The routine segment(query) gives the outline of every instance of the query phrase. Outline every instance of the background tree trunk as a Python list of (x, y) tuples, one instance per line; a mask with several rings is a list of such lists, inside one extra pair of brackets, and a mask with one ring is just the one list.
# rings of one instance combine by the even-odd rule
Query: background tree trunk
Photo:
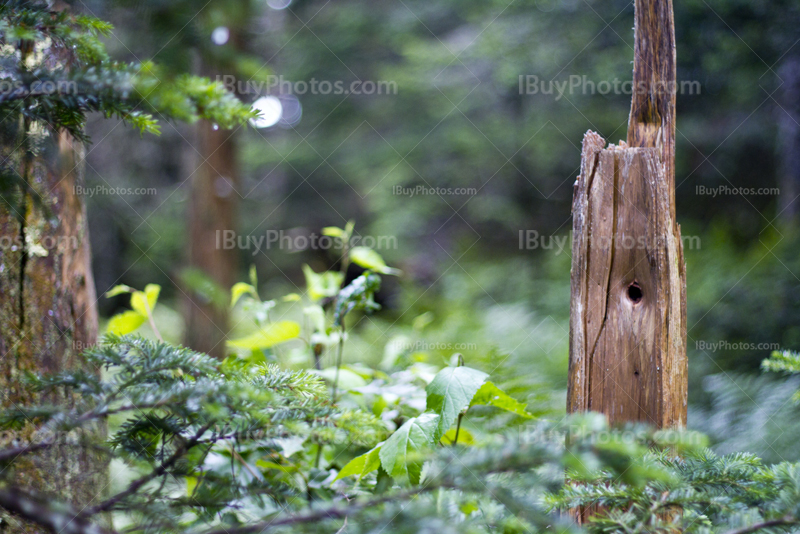
[[(190, 228), (189, 257), (191, 267), (210, 280), (219, 289), (228, 290), (235, 282), (238, 250), (225, 250), (217, 245), (221, 243), (220, 233), (227, 230), (235, 230), (237, 195), (235, 131), (218, 129), (204, 120), (198, 127), (198, 136), (201, 160), (192, 180), (190, 215)], [(190, 288), (186, 320), (186, 345), (195, 350), (206, 353), (221, 359), (225, 354), (225, 342), (228, 332), (227, 302), (221, 303), (212, 298), (213, 290), (206, 294)]]
[[(84, 202), (76, 193), (75, 185), (82, 185), (84, 145), (65, 134), (52, 133), (33, 150), (26, 141), (10, 143), (10, 138), (3, 141), (6, 160), (44, 200), (47, 210), (34, 202), (28, 192), (14, 209), (4, 205), (0, 211), (0, 388), (3, 407), (21, 407), (40, 402), (69, 406), (72, 396), (59, 390), (42, 399), (23, 386), (25, 373), (49, 373), (80, 368), (99, 373), (99, 369), (89, 368), (80, 356), (81, 350), (96, 343), (97, 333), (96, 295), (91, 269), (89, 240)], [(16, 442), (2, 444), (20, 446), (53, 438), (56, 445), (16, 461), (9, 476), (15, 482), (43, 493), (54, 495), (80, 508), (102, 497), (107, 484), (107, 462), (88, 449), (71, 446), (81, 438), (77, 435), (48, 436), (34, 420), (23, 428), (3, 438)], [(39, 532), (38, 528), (6, 514), (0, 516), (0, 532)], [(21, 127), (23, 138), (28, 136), (33, 126), (25, 122)], [(88, 432), (104, 433), (104, 428), (96, 427)]]
[(781, 220), (788, 225), (796, 223), (798, 214), (800, 210), (800, 202), (797, 198), (800, 193), (800, 56), (795, 55), (789, 57), (778, 72), (783, 83), (780, 89), (780, 106), (777, 111), (779, 130), (778, 134), (780, 165), (779, 177), (780, 191), (778, 208)]

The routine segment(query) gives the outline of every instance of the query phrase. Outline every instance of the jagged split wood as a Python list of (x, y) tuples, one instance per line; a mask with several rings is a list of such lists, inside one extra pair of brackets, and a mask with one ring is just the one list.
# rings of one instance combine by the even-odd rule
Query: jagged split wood
[(610, 422), (641, 421), (660, 428), (685, 426), (687, 395), (685, 271), (680, 231), (675, 219), (674, 170), (675, 98), (675, 55), (672, 4), (670, 0), (636, 0), (635, 49), (632, 104), (626, 143), (605, 148), (605, 140), (590, 130), (583, 139), (581, 173), (575, 185), (573, 205), (573, 249), (571, 282), (570, 355), (569, 367), (568, 412), (594, 410), (606, 414)]

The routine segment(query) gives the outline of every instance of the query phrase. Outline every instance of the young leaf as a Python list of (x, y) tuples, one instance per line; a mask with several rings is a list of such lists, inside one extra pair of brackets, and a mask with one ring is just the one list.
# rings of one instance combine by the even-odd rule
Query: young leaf
[[(468, 431), (462, 427), (458, 432), (458, 439), (457, 443), (461, 445), (471, 445), (475, 443), (474, 436)], [(452, 445), (456, 438), (456, 429), (452, 428), (442, 436), (441, 441), (444, 445)]]
[(300, 333), (300, 325), (293, 321), (281, 321), (279, 322), (270, 324), (244, 337), (228, 341), (227, 344), (232, 347), (248, 349), (251, 350), (271, 347), (298, 337)]
[(316, 273), (307, 265), (303, 265), (303, 271), (309, 296), (314, 302), (325, 297), (335, 296), (338, 292), (343, 280), (343, 274), (338, 271), (327, 271), (323, 273)]
[(507, 394), (497, 387), (494, 383), (487, 381), (479, 389), (472, 399), (470, 406), (479, 405), (490, 405), (516, 414), (526, 418), (533, 418), (533, 415), (527, 412), (527, 406), (521, 403)]
[(369, 247), (358, 246), (351, 249), (349, 255), (351, 261), (360, 266), (383, 274), (392, 275), (397, 275), (401, 273), (398, 269), (394, 269), (387, 266), (381, 255)]
[(337, 297), (334, 312), (334, 326), (341, 326), (343, 319), (350, 311), (357, 310), (365, 310), (367, 313), (381, 308), (374, 300), (374, 294), (380, 289), (381, 281), (380, 277), (373, 273), (365, 272), (340, 291)]
[(115, 286), (105, 293), (105, 298), (111, 298), (120, 294), (126, 293), (130, 293), (134, 291), (131, 287), (123, 284)]
[(382, 442), (366, 453), (353, 459), (345, 465), (334, 480), (338, 480), (345, 477), (356, 475), (359, 481), (367, 474), (376, 470), (381, 466), (380, 453), (383, 443)]
[(258, 300), (258, 296), (256, 291), (254, 287), (250, 284), (242, 282), (238, 282), (232, 287), (231, 292), (231, 309), (235, 306), (239, 299), (246, 294), (251, 295), (254, 299)]
[(148, 284), (143, 292), (141, 291), (134, 291), (131, 296), (131, 307), (137, 312), (145, 317), (146, 317), (153, 312), (159, 296), (161, 287), (155, 284)]
[(326, 236), (342, 238), (345, 234), (345, 232), (343, 229), (336, 227), (326, 227), (322, 229), (322, 234)]
[[(338, 374), (338, 388), (343, 391), (349, 390), (366, 386), (367, 383), (365, 379), (358, 374), (347, 368), (340, 368)], [(313, 370), (314, 373), (331, 382), (336, 380), (337, 373), (335, 367), (330, 367), (320, 371)]]
[(106, 330), (106, 334), (123, 335), (128, 334), (139, 328), (145, 321), (146, 317), (136, 311), (128, 310), (112, 317), (109, 321)]
[(419, 416), (408, 420), (385, 441), (379, 453), (381, 464), (386, 472), (396, 479), (407, 480), (414, 485), (419, 483), (423, 463), (409, 456), (413, 453), (421, 450), (435, 443), (434, 436), (439, 418), (437, 414), (425, 413)]
[(439, 371), (426, 389), (427, 397), (427, 409), (435, 412), (440, 415), (437, 425), (435, 436), (435, 441), (439, 440), (451, 427), (459, 413), (468, 408), (473, 398), (488, 377), (484, 372), (464, 366), (458, 367), (448, 367)]

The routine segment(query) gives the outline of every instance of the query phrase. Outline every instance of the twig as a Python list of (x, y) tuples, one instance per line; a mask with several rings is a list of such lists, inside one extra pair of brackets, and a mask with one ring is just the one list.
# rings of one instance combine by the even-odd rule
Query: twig
[(80, 516), (87, 517), (109, 510), (128, 496), (135, 494), (141, 487), (152, 480), (161, 476), (190, 449), (198, 443), (201, 436), (211, 427), (211, 423), (201, 427), (193, 437), (179, 446), (171, 456), (167, 459), (158, 467), (146, 475), (131, 482), (127, 489), (102, 502), (94, 507), (88, 508), (79, 514)]
[(19, 456), (47, 448), (51, 447), (53, 443), (38, 443), (30, 445), (0, 451), (0, 462), (11, 461), (15, 460)]
[(20, 517), (45, 527), (50, 531), (62, 534), (115, 534), (115, 531), (105, 529), (88, 521), (79, 514), (76, 514), (68, 508), (64, 510), (57, 510), (40, 501), (33, 496), (21, 491), (17, 487), (7, 489), (0, 489), (0, 507)]
[(203, 532), (203, 534), (258, 534), (278, 527), (310, 523), (328, 519), (341, 519), (361, 510), (373, 507), (383, 503), (413, 496), (430, 489), (423, 486), (398, 494), (389, 495), (344, 507), (335, 506), (319, 509), (311, 513), (293, 516), (282, 519), (262, 522), (235, 528), (230, 528)]
[(737, 529), (727, 531), (725, 534), (750, 534), (759, 530), (772, 527), (794, 525), (800, 523), (799, 519), (789, 516), (785, 516), (785, 517), (778, 519), (766, 521)]

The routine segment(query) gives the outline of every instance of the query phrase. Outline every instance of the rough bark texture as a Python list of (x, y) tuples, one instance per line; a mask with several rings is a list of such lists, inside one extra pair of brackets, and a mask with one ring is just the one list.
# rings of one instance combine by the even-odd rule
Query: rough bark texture
[(687, 388), (685, 271), (679, 226), (675, 222), (674, 169), (675, 99), (675, 50), (671, 0), (636, 0), (634, 87), (626, 145), (605, 147), (605, 139), (589, 131), (583, 141), (581, 173), (575, 186), (573, 205), (573, 249), (571, 283), (570, 354), (568, 405), (569, 412), (592, 410), (607, 414), (611, 423), (639, 420), (658, 427), (686, 426)]
[[(3, 407), (22, 407), (40, 402), (69, 405), (73, 399), (63, 391), (51, 393), (43, 399), (23, 386), (24, 373), (49, 373), (86, 366), (79, 353), (97, 341), (97, 320), (85, 207), (74, 188), (82, 178), (83, 145), (64, 134), (49, 134), (26, 158), (24, 145), (3, 143), (4, 156), (45, 200), (48, 210), (36, 205), (27, 194), (16, 214), (5, 205), (0, 208), (0, 390)], [(50, 436), (34, 421), (30, 421), (23, 429), (3, 436), (2, 447), (21, 446), (55, 438), (54, 445), (19, 459), (10, 467), (12, 480), (26, 488), (70, 502), (79, 509), (102, 496), (107, 483), (106, 462), (87, 449), (73, 446), (81, 438), (78, 434)], [(0, 517), (0, 533), (42, 532), (43, 530), (14, 516), (3, 513)], [(104, 428), (94, 428), (88, 432), (103, 432)]]
[(676, 80), (676, 57), (672, 0), (636, 0), (635, 5), (633, 90), (631, 110), (628, 123), (627, 144), (631, 147), (656, 147), (661, 154), (670, 193), (670, 215), (675, 221), (674, 187)]
[[(237, 199), (234, 132), (215, 128), (204, 120), (200, 125), (198, 135), (199, 143), (198, 150), (202, 155), (199, 168), (193, 175), (190, 214), (190, 264), (212, 280), (224, 290), (228, 290), (235, 282), (237, 251), (233, 249), (226, 250), (221, 247), (221, 232), (234, 230)], [(186, 344), (193, 349), (223, 359), (228, 331), (227, 310), (196, 292), (190, 292), (187, 313)]]

